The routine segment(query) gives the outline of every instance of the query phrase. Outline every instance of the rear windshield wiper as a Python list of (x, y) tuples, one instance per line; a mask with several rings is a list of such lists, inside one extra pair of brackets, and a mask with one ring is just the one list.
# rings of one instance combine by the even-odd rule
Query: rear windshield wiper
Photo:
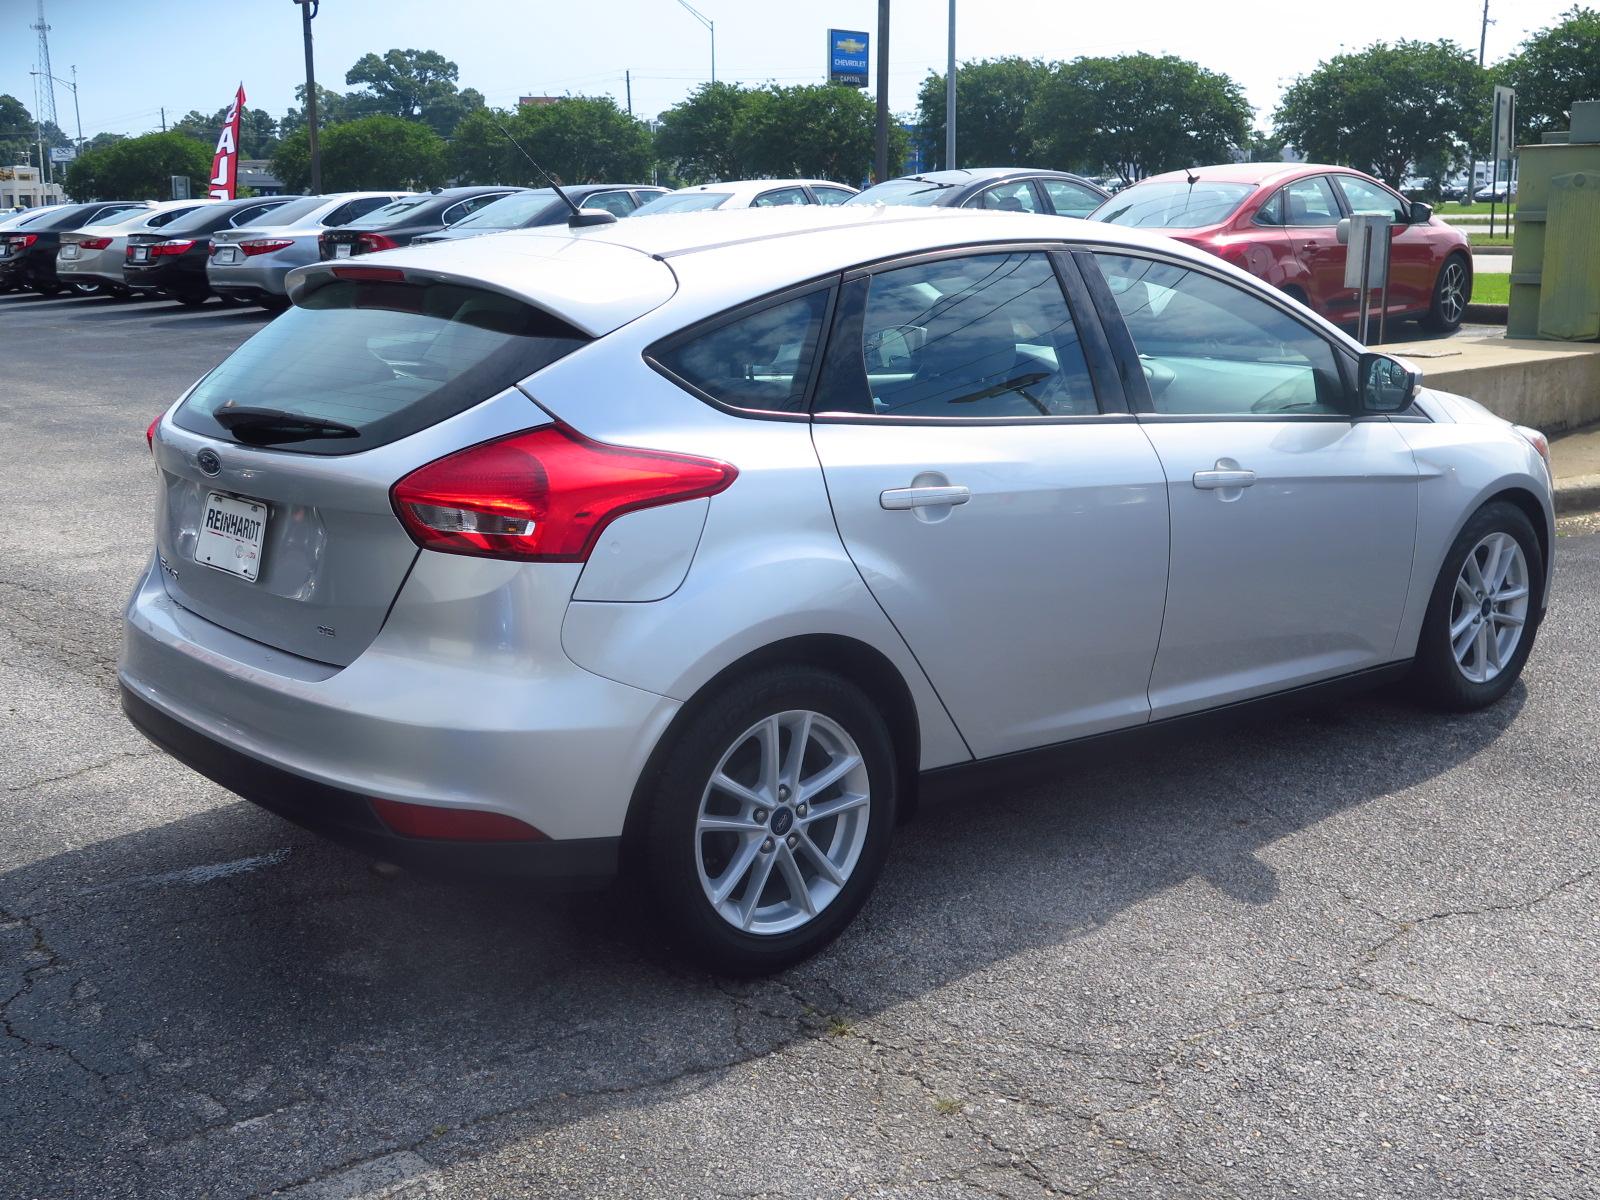
[(353, 426), (328, 419), (271, 408), (226, 404), (213, 411), (212, 417), (239, 441), (249, 444), (266, 444), (330, 438), (360, 437), (360, 431)]

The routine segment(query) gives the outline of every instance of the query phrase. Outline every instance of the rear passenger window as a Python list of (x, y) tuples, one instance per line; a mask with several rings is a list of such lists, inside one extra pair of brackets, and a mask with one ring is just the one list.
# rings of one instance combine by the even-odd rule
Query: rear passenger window
[(816, 356), (829, 294), (824, 288), (740, 317), (653, 354), (655, 363), (721, 404), (746, 410), (781, 413), (803, 413), (805, 395)]
[(883, 272), (872, 276), (863, 322), (863, 356), (874, 415), (982, 419), (995, 418), (1090, 415), (1099, 411), (1081, 344), (1063, 293), (1046, 255), (1015, 253), (953, 258)]
[(630, 216), (636, 206), (630, 193), (622, 191), (593, 194), (581, 202), (580, 207), (599, 209), (620, 217)]
[(791, 187), (770, 191), (762, 194), (752, 201), (752, 207), (804, 205), (810, 202), (803, 188)]

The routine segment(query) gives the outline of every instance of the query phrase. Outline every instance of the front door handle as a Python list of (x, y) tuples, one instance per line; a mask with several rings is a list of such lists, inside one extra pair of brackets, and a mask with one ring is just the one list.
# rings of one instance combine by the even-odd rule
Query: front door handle
[(1220, 469), (1196, 471), (1193, 476), (1193, 484), (1196, 489), (1211, 490), (1229, 488), (1243, 488), (1252, 486), (1256, 478), (1255, 471), (1236, 468)]
[(880, 495), (880, 506), (886, 510), (904, 510), (965, 504), (971, 499), (970, 488), (958, 485), (939, 486), (915, 486), (885, 490)]

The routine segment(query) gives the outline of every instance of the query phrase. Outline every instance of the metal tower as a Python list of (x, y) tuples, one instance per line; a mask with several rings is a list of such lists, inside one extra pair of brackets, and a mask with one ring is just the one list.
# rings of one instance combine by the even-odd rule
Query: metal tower
[(48, 36), (49, 27), (45, 17), (45, 0), (38, 0), (38, 20), (32, 27), (38, 33), (38, 70), (40, 74), (39, 111), (36, 115), (39, 122), (57, 125), (57, 113), (54, 91), (54, 82), (49, 53)]

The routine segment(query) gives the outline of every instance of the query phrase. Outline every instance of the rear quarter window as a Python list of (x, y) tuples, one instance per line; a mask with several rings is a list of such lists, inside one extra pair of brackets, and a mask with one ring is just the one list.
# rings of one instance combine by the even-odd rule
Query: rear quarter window
[(293, 417), (335, 422), (355, 431), (353, 436), (287, 438), (281, 443), (250, 439), (251, 444), (333, 456), (375, 448), (424, 429), (498, 394), (590, 340), (565, 322), (511, 297), (466, 286), (337, 280), (311, 293), (247, 341), (195, 388), (173, 416), (182, 429), (225, 440), (238, 440), (213, 415), (222, 407), (269, 409)]
[(646, 358), (677, 382), (723, 406), (754, 412), (799, 414), (805, 412), (805, 398), (816, 360), (821, 332), (831, 294), (828, 288), (821, 288), (745, 312), (713, 325), (687, 331), (653, 347)]

